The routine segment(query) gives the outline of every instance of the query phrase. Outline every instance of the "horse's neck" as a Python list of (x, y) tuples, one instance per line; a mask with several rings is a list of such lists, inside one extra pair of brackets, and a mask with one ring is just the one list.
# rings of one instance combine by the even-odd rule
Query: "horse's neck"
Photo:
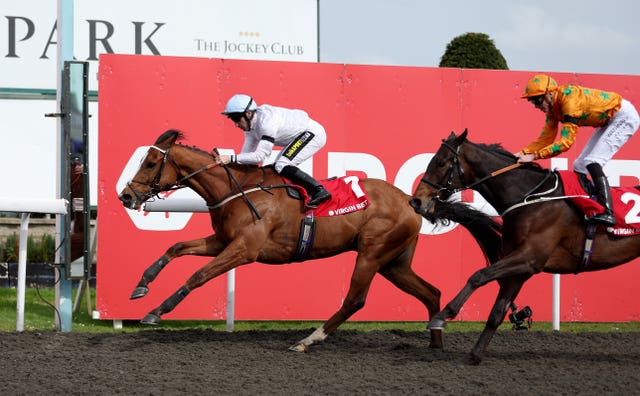
[(200, 196), (208, 203), (215, 202), (229, 190), (226, 174), (223, 169), (214, 162), (213, 156), (207, 157), (191, 148), (177, 145), (173, 148), (174, 159), (180, 170), (179, 178), (185, 179), (181, 182), (190, 188)]
[(215, 203), (245, 189), (266, 184), (281, 184), (283, 179), (270, 167), (263, 168), (255, 166), (233, 164), (226, 167), (215, 165), (213, 157), (209, 158), (201, 153), (196, 151), (192, 147), (174, 146), (174, 155), (176, 155), (176, 162), (182, 171), (181, 178), (188, 177), (183, 181), (209, 204)]
[(487, 178), (485, 182), (477, 185), (475, 189), (500, 213), (534, 193), (541, 193), (547, 191), (551, 185), (552, 178), (549, 173), (540, 172), (527, 166), (509, 170), (491, 177), (491, 173), (504, 168), (511, 164), (503, 164), (491, 167), (496, 169), (488, 172), (483, 176)]
[(240, 165), (235, 164), (227, 167), (218, 166), (205, 173), (197, 179), (197, 186), (191, 187), (210, 204), (220, 201), (234, 194), (260, 186), (265, 186), (282, 183), (282, 180), (275, 171), (254, 166)]

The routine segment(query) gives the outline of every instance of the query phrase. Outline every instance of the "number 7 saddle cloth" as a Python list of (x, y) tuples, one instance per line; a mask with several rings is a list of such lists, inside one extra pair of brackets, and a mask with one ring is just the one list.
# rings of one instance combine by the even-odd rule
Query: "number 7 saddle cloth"
[[(320, 203), (317, 208), (308, 210), (307, 214), (313, 213), (314, 217), (333, 216), (342, 215), (365, 209), (369, 206), (370, 202), (358, 176), (342, 176), (319, 181), (332, 195), (331, 199)], [(301, 187), (295, 185), (301, 195), (302, 200), (306, 203), (309, 199), (307, 192)], [(293, 184), (287, 178), (287, 182)]]

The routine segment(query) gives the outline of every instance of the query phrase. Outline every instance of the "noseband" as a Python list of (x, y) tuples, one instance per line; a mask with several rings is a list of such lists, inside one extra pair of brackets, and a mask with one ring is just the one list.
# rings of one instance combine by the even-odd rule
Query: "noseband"
[[(160, 180), (165, 166), (168, 162), (180, 173), (181, 169), (178, 165), (169, 155), (171, 147), (165, 150), (155, 146), (151, 146), (150, 149), (155, 149), (163, 153), (163, 159), (157, 173), (151, 182), (145, 182), (132, 179), (127, 185), (134, 194), (138, 202), (143, 202), (157, 195), (161, 192), (180, 189), (188, 186), (183, 182), (202, 172), (218, 166), (217, 162), (206, 165), (192, 172), (170, 184), (161, 185)], [(219, 207), (230, 200), (240, 196), (244, 197), (247, 204), (258, 219), (262, 219), (261, 215), (246, 195), (246, 193), (242, 188), (242, 184), (237, 181), (226, 164), (221, 165), (225, 170), (230, 180), (240, 192), (237, 196), (233, 196), (233, 189), (229, 193), (230, 199), (223, 199), (219, 204), (207, 204), (211, 208)], [(131, 183), (135, 183), (147, 186), (151, 189), (141, 195), (132, 188)], [(251, 191), (262, 190), (266, 190), (263, 186)], [(218, 150), (214, 149), (215, 153), (219, 155)]]

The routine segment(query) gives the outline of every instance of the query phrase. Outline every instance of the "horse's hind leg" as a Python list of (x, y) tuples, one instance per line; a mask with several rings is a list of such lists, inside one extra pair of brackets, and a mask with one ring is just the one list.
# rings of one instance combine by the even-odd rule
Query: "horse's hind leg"
[(130, 299), (136, 299), (144, 296), (149, 292), (148, 284), (153, 281), (164, 267), (173, 259), (185, 255), (189, 255), (208, 256), (212, 257), (218, 255), (223, 246), (215, 234), (207, 237), (189, 241), (176, 243), (171, 247), (158, 259), (144, 271), (141, 279), (132, 293)]
[(309, 336), (289, 348), (291, 351), (302, 352), (307, 352), (309, 346), (315, 343), (321, 342), (337, 328), (356, 312), (364, 306), (366, 298), (370, 285), (377, 270), (377, 267), (373, 261), (370, 262), (362, 258), (362, 254), (359, 254), (351, 280), (349, 290), (345, 299), (340, 309), (329, 318), (322, 326), (317, 329)]
[[(416, 274), (410, 266), (410, 262), (399, 264), (389, 264), (380, 271), (382, 275), (400, 289), (405, 292), (415, 297), (424, 304), (428, 311), (430, 319), (440, 311), (440, 298), (441, 294), (440, 290), (427, 282)], [(430, 329), (430, 348), (443, 349), (442, 329)]]

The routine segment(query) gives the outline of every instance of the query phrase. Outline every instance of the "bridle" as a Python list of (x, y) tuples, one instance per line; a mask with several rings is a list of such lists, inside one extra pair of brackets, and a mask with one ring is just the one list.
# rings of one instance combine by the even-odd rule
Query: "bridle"
[[(146, 182), (133, 179), (126, 184), (134, 194), (139, 202), (143, 202), (159, 194), (161, 192), (181, 189), (187, 187), (184, 182), (190, 178), (204, 171), (212, 168), (218, 165), (217, 163), (212, 163), (204, 166), (193, 172), (183, 177), (178, 179), (174, 182), (169, 184), (161, 185), (160, 181), (164, 169), (168, 161), (179, 173), (181, 169), (169, 155), (171, 148), (170, 147), (165, 150), (154, 145), (149, 148), (151, 149), (155, 149), (163, 154), (163, 158), (157, 173), (151, 182)], [(147, 186), (151, 189), (144, 193), (140, 194), (134, 189), (132, 188), (131, 183), (134, 183)]]
[[(183, 182), (202, 172), (220, 165), (215, 162), (204, 166), (178, 179), (174, 182), (169, 184), (161, 185), (160, 182), (164, 168), (168, 162), (180, 173), (181, 169), (169, 155), (171, 147), (164, 150), (154, 145), (149, 148), (154, 149), (163, 154), (163, 158), (157, 173), (151, 182), (145, 182), (133, 179), (126, 184), (135, 196), (138, 202), (143, 202), (156, 196), (161, 192), (181, 189), (188, 186)], [(221, 164), (230, 180), (235, 186), (240, 193), (236, 195), (232, 195), (234, 191), (233, 189), (229, 192), (228, 197), (215, 204), (207, 204), (211, 208), (216, 208), (239, 196), (242, 196), (251, 210), (259, 220), (263, 218), (246, 195), (246, 191), (242, 190), (242, 185), (234, 176), (226, 164)], [(147, 186), (151, 189), (141, 195), (132, 188), (131, 183), (135, 183)], [(260, 187), (250, 191), (267, 190), (269, 188)], [(218, 150), (214, 149), (215, 154), (219, 155)]]
[(461, 183), (462, 183), (464, 172), (460, 164), (459, 155), (460, 146), (454, 147), (445, 140), (443, 138), (441, 147), (448, 149), (454, 154), (453, 159), (449, 168), (443, 179), (447, 179), (444, 185), (430, 181), (427, 177), (427, 173), (422, 177), (421, 181), (437, 189), (435, 197), (441, 202), (445, 201), (453, 194), (463, 190), (460, 188), (454, 188), (452, 187), (456, 169)]
[[(430, 181), (425, 173), (421, 181), (437, 189), (435, 197), (438, 201), (443, 202), (447, 200), (451, 195), (474, 187), (485, 182), (489, 179), (503, 173), (521, 166), (521, 163), (514, 163), (491, 173), (486, 176), (481, 178), (470, 184), (464, 185), (464, 171), (459, 160), (460, 150), (463, 144), (468, 143), (465, 139), (459, 146), (455, 147), (443, 139), (442, 142), (442, 146), (451, 151), (454, 155), (447, 173), (444, 178), (446, 181), (444, 185)], [(456, 171), (462, 187), (454, 188), (453, 185), (453, 181), (456, 175)]]

